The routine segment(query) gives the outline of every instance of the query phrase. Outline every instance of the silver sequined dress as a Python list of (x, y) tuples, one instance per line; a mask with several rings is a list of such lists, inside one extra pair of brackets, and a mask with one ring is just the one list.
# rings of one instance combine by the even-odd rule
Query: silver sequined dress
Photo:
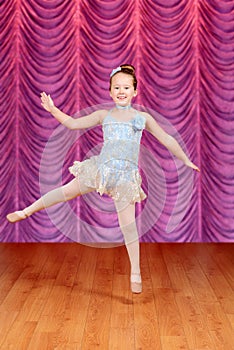
[(81, 162), (77, 161), (69, 168), (70, 172), (87, 186), (95, 189), (100, 194), (107, 194), (117, 201), (127, 201), (131, 203), (139, 202), (147, 197), (140, 185), (142, 181), (138, 168), (138, 163), (140, 143), (142, 132), (145, 126), (145, 118), (136, 111), (135, 117), (128, 121), (117, 121), (111, 114), (110, 110), (103, 122), (102, 126), (104, 138), (104, 143), (101, 151), (99, 155), (90, 158)]

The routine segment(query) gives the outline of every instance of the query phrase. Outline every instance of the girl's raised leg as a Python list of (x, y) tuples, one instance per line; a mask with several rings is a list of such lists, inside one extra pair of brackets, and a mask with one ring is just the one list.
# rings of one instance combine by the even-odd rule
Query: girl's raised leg
[(7, 215), (8, 222), (14, 223), (22, 220), (41, 210), (49, 207), (61, 202), (65, 202), (83, 194), (93, 191), (94, 189), (79, 183), (78, 179), (74, 179), (65, 185), (55, 189), (47, 193), (30, 205), (23, 210), (14, 212)]
[(115, 204), (118, 216), (119, 224), (122, 232), (124, 236), (125, 243), (129, 258), (131, 267), (131, 275), (130, 279), (132, 292), (135, 293), (141, 293), (142, 289), (142, 285), (140, 269), (140, 257), (139, 240), (137, 228), (135, 218), (135, 204), (128, 204), (121, 202), (115, 202)]

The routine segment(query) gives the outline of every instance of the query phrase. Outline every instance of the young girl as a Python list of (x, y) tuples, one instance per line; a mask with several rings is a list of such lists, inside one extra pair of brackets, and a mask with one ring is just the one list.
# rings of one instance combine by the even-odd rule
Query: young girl
[(61, 123), (70, 129), (81, 129), (93, 127), (102, 123), (104, 142), (100, 155), (92, 157), (82, 162), (77, 161), (68, 169), (75, 177), (72, 181), (63, 186), (49, 192), (23, 210), (14, 212), (7, 215), (8, 221), (12, 223), (25, 219), (34, 213), (58, 203), (66, 201), (95, 190), (101, 194), (107, 194), (113, 198), (115, 205), (121, 230), (123, 234), (130, 261), (131, 269), (130, 279), (132, 293), (138, 293), (142, 292), (142, 284), (139, 257), (139, 241), (135, 218), (135, 203), (145, 199), (146, 195), (141, 187), (141, 177), (138, 170), (138, 162), (139, 148), (143, 129), (147, 130), (178, 158), (182, 160), (187, 166), (199, 171), (198, 167), (192, 163), (174, 138), (166, 133), (148, 113), (136, 111), (131, 105), (132, 100), (137, 94), (137, 83), (134, 66), (128, 65), (121, 65), (112, 71), (110, 78), (110, 95), (116, 106), (111, 110), (98, 110), (86, 116), (75, 119), (65, 114), (55, 106), (50, 96), (45, 93), (41, 93), (41, 105)]

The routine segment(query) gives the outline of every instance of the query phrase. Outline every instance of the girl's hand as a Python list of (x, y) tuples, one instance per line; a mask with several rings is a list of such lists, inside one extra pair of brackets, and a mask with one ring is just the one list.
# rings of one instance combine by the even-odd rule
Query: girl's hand
[(199, 172), (200, 172), (200, 169), (194, 164), (189, 160), (185, 162), (185, 166), (186, 165)]
[(52, 98), (44, 92), (42, 92), (41, 95), (41, 104), (44, 108), (46, 110), (49, 112), (51, 112), (54, 107), (54, 104)]

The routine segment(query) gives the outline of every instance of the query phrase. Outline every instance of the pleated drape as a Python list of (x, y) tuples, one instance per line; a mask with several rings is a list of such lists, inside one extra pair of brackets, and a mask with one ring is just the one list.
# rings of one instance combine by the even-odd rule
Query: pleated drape
[(148, 195), (147, 201), (137, 206), (137, 221), (142, 241), (151, 242), (173, 241), (178, 242), (232, 242), (234, 237), (234, 177), (233, 173), (234, 157), (234, 92), (234, 5), (232, 1), (194, 0), (167, 1), (157, 0), (111, 0), (107, 1), (79, 0), (9, 0), (0, 2), (0, 80), (1, 200), (1, 242), (32, 242), (43, 241), (60, 242), (72, 240), (84, 242), (123, 242), (112, 201), (107, 197), (93, 193), (35, 214), (27, 220), (11, 225), (5, 219), (6, 213), (25, 207), (44, 193), (72, 179), (67, 169), (76, 160), (81, 160), (99, 152), (102, 141), (102, 132), (100, 127), (85, 131), (68, 131), (40, 106), (40, 91), (50, 93), (56, 105), (66, 113), (79, 117), (99, 108), (108, 108), (112, 105), (109, 93), (109, 75), (112, 69), (123, 63), (134, 64), (139, 83), (138, 94), (134, 102), (136, 107), (150, 112), (160, 125), (177, 139), (193, 161), (202, 169), (200, 174), (195, 173), (173, 157), (152, 135), (144, 131), (140, 159), (143, 186)]

